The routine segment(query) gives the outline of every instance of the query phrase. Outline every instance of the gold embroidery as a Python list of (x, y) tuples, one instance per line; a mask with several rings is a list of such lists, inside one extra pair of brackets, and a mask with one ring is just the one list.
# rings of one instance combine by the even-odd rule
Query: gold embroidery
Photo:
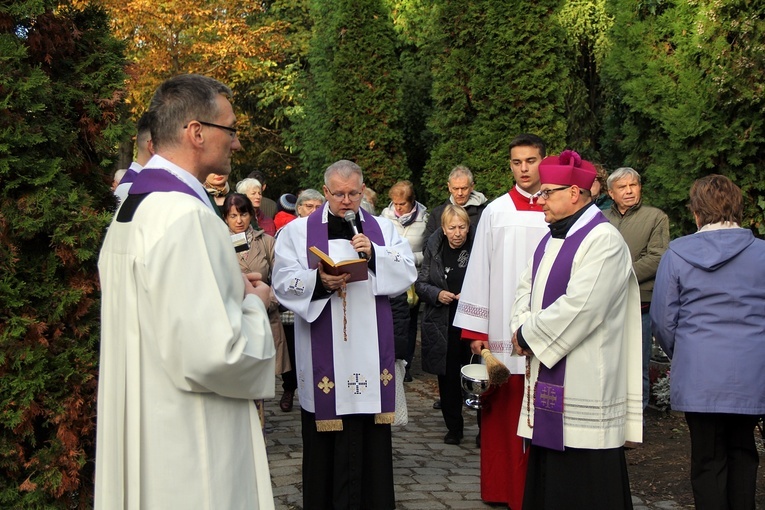
[(318, 385), (318, 388), (322, 390), (325, 394), (329, 394), (331, 390), (335, 386), (334, 382), (330, 381), (328, 377), (324, 376), (321, 381)]
[(381, 374), (380, 378), (383, 383), (384, 386), (387, 386), (389, 382), (393, 379), (393, 375), (389, 372), (387, 368), (386, 367)]
[(375, 424), (393, 424), (395, 417), (395, 412), (386, 412), (384, 413), (379, 413), (375, 415)]
[(316, 420), (316, 426), (318, 432), (334, 432), (343, 430), (343, 424), (342, 419), (335, 419), (331, 420)]

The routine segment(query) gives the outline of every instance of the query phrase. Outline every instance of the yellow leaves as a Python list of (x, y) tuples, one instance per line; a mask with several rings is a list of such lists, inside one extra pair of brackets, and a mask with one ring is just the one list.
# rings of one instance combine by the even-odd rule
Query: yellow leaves
[(228, 1), (210, 0), (195, 2), (172, 0), (158, 2), (147, 0), (100, 0), (113, 19), (113, 28), (117, 37), (127, 40), (127, 57), (133, 64), (127, 85), (129, 92), (128, 101), (136, 113), (143, 111), (157, 86), (168, 77), (184, 73), (200, 73), (213, 77), (231, 86), (233, 76), (237, 76), (238, 81), (259, 79), (268, 75), (269, 66), (262, 65), (263, 61), (280, 59), (276, 52), (287, 44), (283, 36), (284, 26), (278, 25), (253, 29), (247, 23), (248, 17), (258, 13), (261, 8), (258, 3), (241, 0)]

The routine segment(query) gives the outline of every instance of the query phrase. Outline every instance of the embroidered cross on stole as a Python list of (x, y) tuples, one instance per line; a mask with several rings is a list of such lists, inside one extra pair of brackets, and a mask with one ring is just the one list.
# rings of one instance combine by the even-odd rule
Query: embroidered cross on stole
[[(566, 356), (550, 369), (540, 363), (538, 378), (534, 388), (534, 419), (532, 444), (560, 451), (564, 451), (563, 434), (564, 404), (564, 387), (566, 364)], [(565, 294), (570, 277), (574, 257), (585, 237), (598, 225), (609, 220), (599, 211), (587, 224), (565, 239), (546, 280), (541, 309), (545, 309)], [(539, 244), (534, 254), (532, 268), (532, 285), (534, 284), (537, 272), (551, 235), (549, 232)]]

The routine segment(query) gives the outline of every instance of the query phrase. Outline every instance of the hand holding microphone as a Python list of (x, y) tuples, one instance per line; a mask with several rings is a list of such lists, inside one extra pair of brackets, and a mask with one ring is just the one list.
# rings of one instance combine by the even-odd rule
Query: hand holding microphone
[(367, 237), (360, 233), (356, 224), (356, 218), (355, 213), (351, 210), (347, 210), (344, 215), (344, 219), (350, 226), (354, 234), (354, 236), (351, 242), (354, 248), (359, 254), (359, 258), (368, 259), (371, 252), (371, 243)]

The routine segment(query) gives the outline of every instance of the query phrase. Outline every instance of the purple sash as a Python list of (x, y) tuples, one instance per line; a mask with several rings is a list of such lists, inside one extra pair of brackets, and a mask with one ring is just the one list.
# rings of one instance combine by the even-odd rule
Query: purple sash
[(202, 199), (190, 186), (170, 172), (162, 169), (149, 168), (137, 173), (128, 193), (130, 195), (137, 195), (155, 192), (179, 192), (188, 194), (202, 201)]
[[(563, 433), (564, 399), (564, 387), (566, 364), (566, 356), (550, 369), (540, 363), (538, 378), (534, 388), (534, 431), (532, 437), (532, 444), (560, 451), (564, 451)], [(554, 261), (545, 285), (541, 309), (545, 309), (565, 293), (569, 282), (574, 257), (582, 242), (594, 227), (609, 220), (599, 211), (587, 224), (570, 236), (566, 237), (561, 248)], [(549, 232), (540, 242), (534, 254), (532, 269), (532, 285), (535, 281), (536, 274), (551, 235)]]
[(139, 173), (132, 169), (128, 168), (126, 172), (120, 181), (120, 185), (121, 184), (131, 183), (134, 182)]
[[(346, 384), (335, 380), (334, 365), (332, 319), (332, 303), (328, 303), (319, 316), (311, 325), (311, 347), (313, 367), (312, 377), (317, 427), (318, 431), (335, 431), (342, 430), (342, 421), (336, 413), (336, 392), (334, 388), (339, 383)], [(380, 367), (378, 377), (380, 381), (381, 409), (380, 416), (390, 415), (390, 420), (376, 418), (376, 423), (392, 423), (392, 418), (395, 411), (395, 367), (394, 341), (392, 325), (392, 314), (389, 301), (387, 296), (375, 296), (377, 330)], [(328, 223), (322, 223), (322, 210), (308, 216), (306, 254), (308, 258), (308, 248), (315, 246), (329, 254)], [(374, 218), (362, 222), (363, 233), (376, 245), (385, 246), (385, 240), (378, 224)], [(352, 287), (348, 287), (348, 301), (353, 300)], [(355, 338), (349, 338), (349, 343)]]

